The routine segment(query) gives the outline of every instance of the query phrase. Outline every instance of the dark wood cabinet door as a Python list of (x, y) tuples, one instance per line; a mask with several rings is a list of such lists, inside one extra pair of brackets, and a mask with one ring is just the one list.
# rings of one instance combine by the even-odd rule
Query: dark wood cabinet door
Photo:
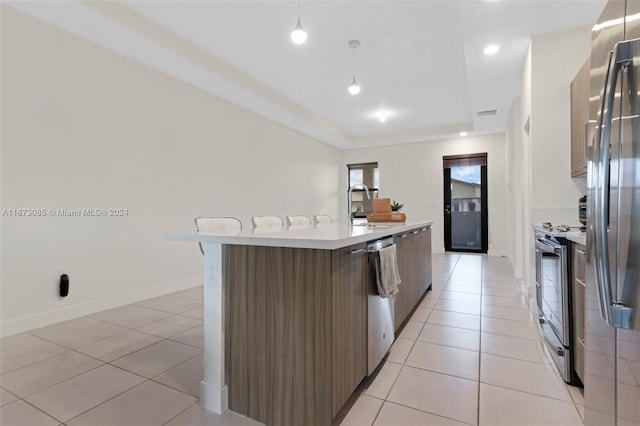
[(300, 249), (269, 247), (226, 245), (223, 250), (225, 297), (225, 374), (229, 392), (229, 406), (231, 410), (266, 424), (287, 426), (310, 425), (331, 425), (331, 395), (331, 289), (330, 284), (331, 252), (326, 250)]
[(394, 307), (394, 323), (396, 332), (401, 327), (408, 313), (409, 304), (412, 298), (411, 293), (411, 284), (412, 280), (411, 276), (410, 257), (411, 249), (410, 247), (412, 238), (410, 233), (405, 233), (396, 236), (395, 239), (399, 274), (402, 282), (399, 286), (399, 291), (396, 297)]
[(332, 370), (332, 417), (334, 417), (366, 375), (367, 371), (367, 295), (366, 285), (367, 260), (365, 243), (341, 249), (332, 251), (332, 313), (331, 318), (332, 348), (331, 352)]
[(398, 235), (395, 240), (397, 248), (398, 266), (401, 279), (400, 291), (396, 298), (394, 319), (396, 332), (404, 324), (420, 299), (427, 290), (431, 282), (431, 230), (428, 226), (405, 234)]

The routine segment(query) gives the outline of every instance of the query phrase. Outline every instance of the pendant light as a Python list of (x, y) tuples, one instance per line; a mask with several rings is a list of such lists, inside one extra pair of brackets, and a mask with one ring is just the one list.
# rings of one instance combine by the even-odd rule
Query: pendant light
[(359, 85), (356, 80), (355, 71), (356, 70), (355, 63), (355, 50), (360, 46), (360, 42), (357, 40), (352, 40), (347, 43), (349, 47), (353, 52), (353, 78), (348, 90), (351, 95), (357, 95), (361, 89)]
[(307, 34), (301, 24), (300, 15), (300, 0), (298, 0), (298, 13), (297, 24), (294, 29), (290, 35), (291, 39), (295, 44), (300, 45), (305, 43), (307, 39)]

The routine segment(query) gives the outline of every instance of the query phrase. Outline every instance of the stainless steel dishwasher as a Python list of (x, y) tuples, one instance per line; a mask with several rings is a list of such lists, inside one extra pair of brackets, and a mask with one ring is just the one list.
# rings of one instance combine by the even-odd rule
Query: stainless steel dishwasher
[(368, 343), (367, 347), (368, 355), (368, 371), (367, 375), (371, 375), (389, 350), (394, 340), (394, 300), (390, 298), (381, 298), (377, 289), (376, 276), (373, 262), (374, 262), (379, 250), (394, 244), (393, 237), (389, 237), (372, 242), (367, 245), (368, 259), (367, 301), (368, 331)]

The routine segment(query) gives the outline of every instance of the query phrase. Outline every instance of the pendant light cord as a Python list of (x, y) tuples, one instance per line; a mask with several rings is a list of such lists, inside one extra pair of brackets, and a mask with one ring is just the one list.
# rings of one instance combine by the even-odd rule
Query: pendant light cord
[(353, 53), (353, 76), (355, 80), (356, 68), (356, 58), (355, 49), (356, 48), (352, 49)]

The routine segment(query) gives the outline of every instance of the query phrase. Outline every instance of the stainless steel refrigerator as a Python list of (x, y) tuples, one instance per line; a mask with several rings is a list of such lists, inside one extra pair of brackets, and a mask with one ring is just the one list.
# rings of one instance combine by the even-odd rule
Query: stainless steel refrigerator
[(606, 6), (597, 24), (593, 27), (590, 82), (590, 113), (587, 132), (588, 182), (587, 242), (588, 246), (585, 340), (585, 424), (589, 426), (640, 425), (640, 92), (640, 0), (611, 0)]

